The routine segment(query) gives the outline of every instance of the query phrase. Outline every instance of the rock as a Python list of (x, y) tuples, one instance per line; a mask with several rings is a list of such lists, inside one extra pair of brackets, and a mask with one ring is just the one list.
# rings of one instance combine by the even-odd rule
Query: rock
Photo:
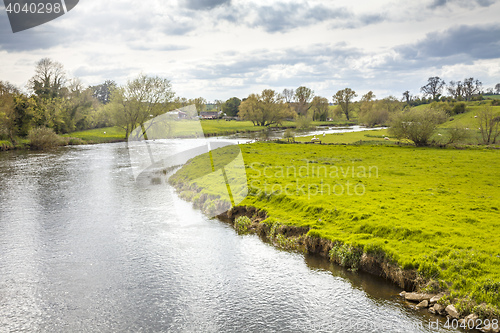
[(435, 304), (440, 299), (444, 296), (444, 293), (440, 293), (440, 294), (434, 296), (429, 300), (430, 304)]
[(476, 321), (479, 317), (475, 314), (474, 313), (470, 314), (464, 318), (466, 323), (466, 324), (470, 321), (471, 321), (475, 324), (473, 326), (471, 323), (471, 327), (474, 326), (475, 326)]
[(459, 318), (459, 314), (455, 307), (453, 305), (449, 305), (445, 308), (445, 312), (451, 317), (455, 319), (457, 319)]
[(419, 303), (416, 307), (416, 309), (420, 309), (427, 308), (429, 306), (429, 302), (427, 300), (423, 300), (423, 301)]
[(443, 305), (436, 303), (433, 308), (437, 312), (435, 313), (442, 314), (444, 312), (445, 308)]
[(434, 295), (419, 293), (405, 293), (404, 298), (405, 296), (405, 300), (416, 302), (421, 302), (425, 300), (429, 301)]
[(431, 307), (427, 310), (432, 314), (436, 314), (436, 309), (435, 311), (434, 307)]

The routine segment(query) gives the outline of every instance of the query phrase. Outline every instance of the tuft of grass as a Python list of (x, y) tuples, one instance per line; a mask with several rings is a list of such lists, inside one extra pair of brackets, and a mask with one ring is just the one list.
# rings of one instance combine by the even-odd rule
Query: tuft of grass
[(244, 234), (248, 232), (248, 228), (251, 224), (251, 219), (246, 216), (239, 216), (235, 221), (235, 228), (238, 234)]

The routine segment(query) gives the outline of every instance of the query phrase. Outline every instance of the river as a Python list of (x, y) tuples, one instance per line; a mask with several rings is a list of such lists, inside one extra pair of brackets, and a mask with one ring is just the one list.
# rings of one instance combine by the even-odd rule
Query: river
[[(53, 332), (367, 332), (450, 332), (443, 325), (446, 319), (411, 309), (398, 296), (400, 289), (381, 279), (362, 273), (354, 273), (332, 265), (324, 259), (276, 249), (253, 235), (240, 236), (228, 225), (215, 219), (209, 219), (177, 197), (171, 187), (164, 185), (141, 187), (134, 180), (125, 142), (86, 146), (64, 147), (51, 152), (6, 152), (0, 154), (0, 331)], [(441, 326), (436, 329), (428, 327), (438, 319)]]

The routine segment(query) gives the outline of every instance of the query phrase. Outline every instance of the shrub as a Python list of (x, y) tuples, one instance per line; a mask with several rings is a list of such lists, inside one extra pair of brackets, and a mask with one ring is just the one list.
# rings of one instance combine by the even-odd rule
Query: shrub
[(460, 141), (465, 140), (468, 136), (467, 128), (456, 126), (452, 128), (447, 129), (449, 134), (448, 144), (456, 143)]
[(235, 221), (235, 228), (238, 234), (244, 234), (248, 232), (248, 228), (251, 224), (251, 219), (246, 216), (239, 216)]
[(294, 133), (292, 129), (286, 129), (283, 136), (284, 139), (287, 139), (287, 141), (294, 141)]
[(65, 145), (67, 143), (66, 140), (60, 137), (55, 133), (53, 129), (49, 128), (41, 127), (39, 128), (31, 129), (28, 134), (28, 138), (30, 143), (30, 148), (37, 150), (43, 150), (53, 148), (59, 146)]
[(454, 105), (451, 111), (451, 113), (452, 115), (464, 113), (466, 111), (466, 107), (465, 103), (461, 102)]
[(341, 245), (339, 244), (334, 245), (330, 252), (329, 251), (330, 260), (338, 263), (342, 266), (350, 268), (353, 270), (357, 270), (359, 266), (363, 252), (362, 248), (356, 247), (345, 243)]
[(412, 109), (412, 110), (396, 114), (392, 119), (390, 125), (389, 132), (399, 139), (407, 139), (413, 142), (417, 146), (427, 146), (438, 125), (446, 120), (446, 116), (444, 112), (440, 110), (426, 109)]
[(299, 129), (306, 129), (310, 128), (311, 120), (312, 119), (308, 116), (298, 116), (296, 119), (296, 128)]

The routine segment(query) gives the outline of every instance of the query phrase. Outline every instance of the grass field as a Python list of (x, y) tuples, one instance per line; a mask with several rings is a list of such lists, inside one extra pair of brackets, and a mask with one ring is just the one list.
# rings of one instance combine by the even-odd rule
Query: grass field
[[(247, 180), (251, 193), (241, 204), (267, 210), (269, 218), (281, 224), (310, 227), (309, 235), (360, 247), (367, 253), (382, 253), (405, 269), (416, 269), (424, 279), (433, 280), (452, 291), (455, 296), (469, 296), (478, 304), (483, 302), (500, 308), (500, 246), (497, 239), (500, 229), (500, 175), (498, 171), (500, 151), (491, 149), (454, 149), (420, 148), (391, 146), (315, 145), (257, 143), (248, 145), (241, 145), (247, 173)], [(186, 182), (201, 189), (197, 196), (205, 194), (215, 196), (226, 188), (207, 177), (196, 180), (202, 169), (197, 157), (170, 179), (172, 183)], [(366, 132), (351, 133), (355, 141)]]
[(82, 139), (83, 141), (91, 143), (101, 143), (114, 142), (124, 140), (125, 136), (125, 130), (119, 127), (107, 127), (105, 128), (101, 128), (82, 131), (74, 132), (67, 134), (61, 135), (64, 137), (69, 137)]

